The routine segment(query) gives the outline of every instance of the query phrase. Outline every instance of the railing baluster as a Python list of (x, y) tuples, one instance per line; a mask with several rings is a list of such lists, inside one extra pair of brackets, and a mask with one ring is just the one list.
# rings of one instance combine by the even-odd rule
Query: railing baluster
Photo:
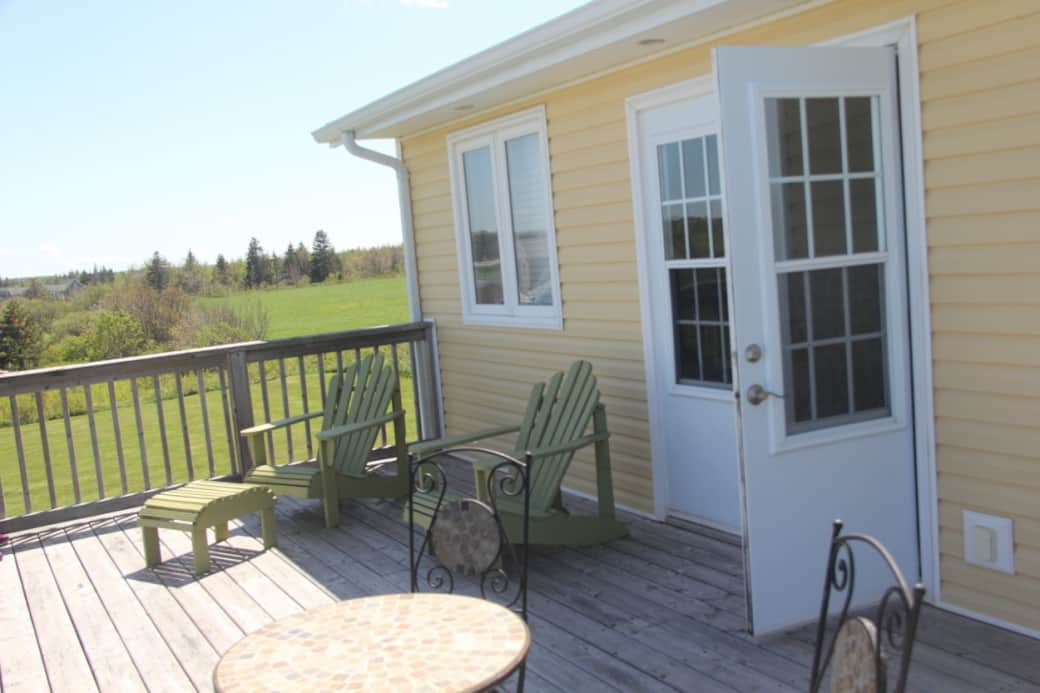
[(118, 463), (121, 491), (124, 495), (128, 493), (128, 488), (125, 461), (118, 412), (118, 408), (115, 393), (114, 380), (110, 379), (107, 384), (116, 450)]
[[(303, 413), (310, 413), (304, 355), (297, 356), (297, 363), (301, 387), (301, 394)], [(306, 443), (307, 455), (307, 459), (314, 458), (310, 419), (304, 421)]]
[[(285, 364), (284, 358), (279, 358), (278, 362), (279, 366), (279, 378), (280, 380), (284, 418), (288, 418), (290, 414)], [(287, 445), (288, 460), (294, 460), (292, 426), (287, 426), (285, 429)]]
[(322, 352), (317, 355), (318, 359), (319, 389), (321, 395), (322, 407), (326, 399), (326, 387), (325, 366), (324, 364), (326, 353)]
[(32, 512), (32, 507), (30, 490), (23, 442), (20, 425), (17, 403), (17, 399), (15, 395), (11, 395), (9, 398), (19, 469), (25, 514)]
[(211, 427), (208, 415), (208, 395), (206, 390), (204, 377), (202, 369), (195, 370), (196, 375), (201, 417), (203, 426), (205, 443), (207, 454), (209, 477), (215, 477), (214, 456), (211, 437)]
[[(269, 397), (266, 374), (266, 360), (260, 360), (258, 364), (261, 386), (262, 404), (264, 416), (264, 421), (268, 422), (272, 420), (270, 412)], [(276, 459), (274, 453), (273, 432), (269, 431), (266, 436), (268, 451), (268, 458), (269, 464), (273, 464)]]
[(181, 423), (185, 457), (186, 459), (186, 467), (189, 481), (195, 479), (191, 447), (182, 382), (182, 372), (176, 371), (172, 374), (175, 380), (179, 414)]
[(231, 404), (233, 408), (233, 423), (235, 446), (241, 474), (245, 474), (257, 461), (252, 459), (250, 452), (239, 431), (254, 425), (254, 419), (252, 403), (252, 393), (249, 377), (248, 365), (244, 351), (238, 350), (228, 354), (226, 361), (227, 374), (231, 395)]
[(52, 464), (49, 446), (46, 423), (46, 417), (43, 402), (43, 392), (35, 392), (35, 398), (42, 451), (45, 464), (45, 470), (48, 487), (50, 505), (51, 509), (57, 507), (57, 503), (54, 482)]
[(143, 483), (143, 489), (148, 491), (151, 487), (145, 436), (138, 389), (137, 378), (130, 379), (136, 427), (141, 459)]
[(420, 397), (420, 389), (419, 385), (420, 371), (418, 367), (417, 348), (417, 342), (410, 342), (408, 346), (412, 377), (413, 405), (414, 414), (413, 418), (416, 437), (421, 440), (423, 437), (423, 415)]
[(105, 498), (104, 482), (101, 464), (101, 459), (97, 434), (91, 386), (92, 385), (84, 385), (85, 404), (87, 411), (88, 426), (90, 434), (94, 465), (99, 499)]
[(80, 503), (81, 499), (75, 450), (66, 387), (60, 388), (60, 396), (64, 426), (74, 498), (76, 505)]
[(171, 486), (172, 482), (172, 473), (170, 457), (162, 395), (160, 382), (158, 374), (153, 374), (152, 379), (153, 389), (156, 405), (159, 428), (159, 433), (163, 454), (163, 459), (166, 484)]
[(225, 371), (223, 368), (218, 368), (218, 372), (220, 391), (220, 396), (222, 405), (226, 436), (228, 454), (230, 458), (231, 473), (242, 473), (237, 452), (236, 436), (233, 427), (233, 421)]
[(338, 350), (336, 352), (337, 371), (341, 373), (344, 369), (343, 368), (343, 362), (342, 351)]

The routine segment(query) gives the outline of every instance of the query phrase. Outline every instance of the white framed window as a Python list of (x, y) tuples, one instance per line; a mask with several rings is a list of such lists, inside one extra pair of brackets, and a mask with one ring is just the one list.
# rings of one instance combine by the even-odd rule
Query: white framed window
[(464, 323), (562, 329), (562, 318), (551, 191), (545, 109), (540, 106), (449, 135), (448, 142), (454, 214)]

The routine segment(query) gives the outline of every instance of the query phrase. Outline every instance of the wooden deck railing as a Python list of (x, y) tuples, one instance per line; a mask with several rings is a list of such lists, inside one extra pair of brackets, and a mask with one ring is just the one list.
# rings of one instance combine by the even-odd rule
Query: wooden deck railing
[[(437, 366), (433, 323), (423, 322), (285, 339), (251, 342), (0, 375), (0, 531), (12, 531), (131, 507), (164, 488), (196, 478), (238, 478), (251, 462), (237, 431), (260, 422), (321, 409), (328, 375), (363, 354), (378, 350), (389, 358), (400, 376), (410, 441), (435, 436), (441, 432), (440, 403), (435, 382)], [(310, 422), (267, 435), (268, 454), (272, 460), (301, 459), (315, 454)]]

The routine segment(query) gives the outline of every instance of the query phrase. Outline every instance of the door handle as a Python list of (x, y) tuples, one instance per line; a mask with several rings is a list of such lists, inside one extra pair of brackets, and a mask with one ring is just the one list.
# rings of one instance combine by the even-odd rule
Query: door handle
[(758, 405), (760, 404), (770, 397), (783, 398), (783, 394), (770, 391), (758, 384), (754, 384), (747, 389), (746, 398), (749, 403), (753, 405)]

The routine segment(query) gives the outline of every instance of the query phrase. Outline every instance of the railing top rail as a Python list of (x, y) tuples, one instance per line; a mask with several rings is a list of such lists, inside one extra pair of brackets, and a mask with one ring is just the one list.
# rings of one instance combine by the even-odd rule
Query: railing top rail
[(159, 373), (216, 367), (224, 364), (228, 353), (244, 352), (249, 362), (273, 358), (283, 358), (334, 350), (344, 350), (423, 340), (432, 324), (427, 322), (408, 323), (280, 339), (244, 342), (218, 346), (146, 355), (103, 361), (21, 371), (0, 375), (0, 397), (85, 385), (119, 379), (148, 376)]

